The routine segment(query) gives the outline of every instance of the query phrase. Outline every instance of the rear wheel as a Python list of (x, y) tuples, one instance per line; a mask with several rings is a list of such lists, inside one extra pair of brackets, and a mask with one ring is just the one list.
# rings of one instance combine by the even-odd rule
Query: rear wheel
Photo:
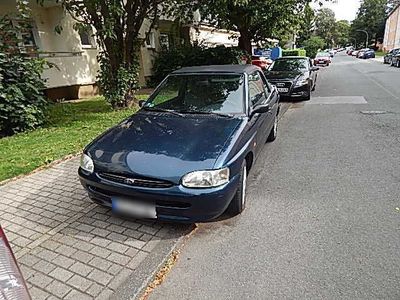
[(400, 69), (400, 60), (398, 60), (396, 65), (398, 69), (399, 67)]
[(271, 130), (267, 139), (267, 142), (272, 142), (276, 140), (278, 131), (278, 116), (275, 116), (274, 120), (274, 124), (272, 129)]
[(317, 78), (316, 76), (315, 81), (313, 84), (312, 91), (315, 91), (316, 87), (316, 84)]
[(239, 180), (240, 182), (236, 193), (230, 204), (229, 210), (232, 215), (238, 215), (244, 211), (246, 203), (246, 193), (247, 177), (247, 173), (246, 160), (244, 160), (241, 167), (241, 171)]

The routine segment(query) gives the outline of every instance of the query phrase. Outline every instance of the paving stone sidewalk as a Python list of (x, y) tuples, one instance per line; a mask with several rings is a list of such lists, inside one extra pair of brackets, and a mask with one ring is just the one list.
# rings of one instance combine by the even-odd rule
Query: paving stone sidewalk
[[(163, 241), (176, 238), (177, 225), (125, 219), (111, 213), (109, 209), (103, 208), (91, 202), (79, 182), (77, 174), (78, 158), (60, 163), (53, 167), (8, 183), (0, 187), (0, 223), (5, 231), (26, 280), (33, 299), (110, 299), (117, 293), (120, 286), (126, 286), (126, 282), (134, 278), (144, 260), (151, 258), (156, 247)], [(183, 225), (179, 231), (183, 233), (186, 229)]]

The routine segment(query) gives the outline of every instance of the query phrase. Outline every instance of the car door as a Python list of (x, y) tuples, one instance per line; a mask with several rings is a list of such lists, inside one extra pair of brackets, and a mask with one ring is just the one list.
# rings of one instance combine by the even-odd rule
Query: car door
[[(260, 71), (256, 71), (248, 76), (248, 85), (249, 101), (250, 113), (256, 106), (267, 102), (268, 96), (267, 96), (263, 79), (263, 75)], [(261, 147), (265, 142), (267, 137), (265, 133), (267, 127), (269, 123), (271, 116), (269, 113), (256, 113), (250, 115), (250, 121), (251, 131), (255, 131), (256, 151), (256, 156), (261, 148)]]

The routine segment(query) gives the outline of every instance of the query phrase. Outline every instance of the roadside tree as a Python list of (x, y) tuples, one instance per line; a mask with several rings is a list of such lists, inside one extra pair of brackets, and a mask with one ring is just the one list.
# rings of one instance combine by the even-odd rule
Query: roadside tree
[[(175, 2), (171, 0), (65, 0), (59, 0), (70, 14), (77, 22), (75, 28), (79, 30), (85, 27), (89, 29), (94, 28), (94, 33), (100, 46), (101, 51), (98, 58), (100, 66), (100, 72), (98, 77), (99, 83), (106, 100), (115, 108), (130, 106), (134, 99), (134, 93), (139, 87), (138, 79), (139, 65), (139, 61), (138, 56), (141, 46), (161, 15)], [(146, 30), (146, 34), (142, 34), (142, 25)], [(58, 25), (57, 30), (63, 30)], [(43, 3), (47, 0), (38, 0)]]
[(328, 8), (322, 8), (317, 11), (315, 21), (315, 35), (318, 36), (324, 40), (327, 47), (333, 47), (334, 45), (334, 37), (336, 24), (335, 15), (334, 11)]
[(321, 39), (323, 38), (316, 36), (314, 36), (309, 39), (303, 42), (304, 49), (306, 50), (307, 56), (314, 59), (319, 50), (323, 49), (325, 46), (326, 45), (324, 39)]

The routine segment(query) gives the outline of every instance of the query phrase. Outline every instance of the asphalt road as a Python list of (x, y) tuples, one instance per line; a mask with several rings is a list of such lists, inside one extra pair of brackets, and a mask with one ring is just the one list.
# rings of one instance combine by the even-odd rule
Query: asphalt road
[(400, 299), (400, 85), (400, 70), (372, 61), (362, 61), (343, 55), (338, 55), (331, 66), (320, 70), (318, 86), (311, 102), (293, 104), (281, 121), (278, 138), (275, 143), (266, 145), (251, 173), (248, 192), (248, 207), (241, 216), (231, 219), (199, 225), (197, 230), (186, 243), (176, 264), (161, 286), (155, 289), (149, 299)]

